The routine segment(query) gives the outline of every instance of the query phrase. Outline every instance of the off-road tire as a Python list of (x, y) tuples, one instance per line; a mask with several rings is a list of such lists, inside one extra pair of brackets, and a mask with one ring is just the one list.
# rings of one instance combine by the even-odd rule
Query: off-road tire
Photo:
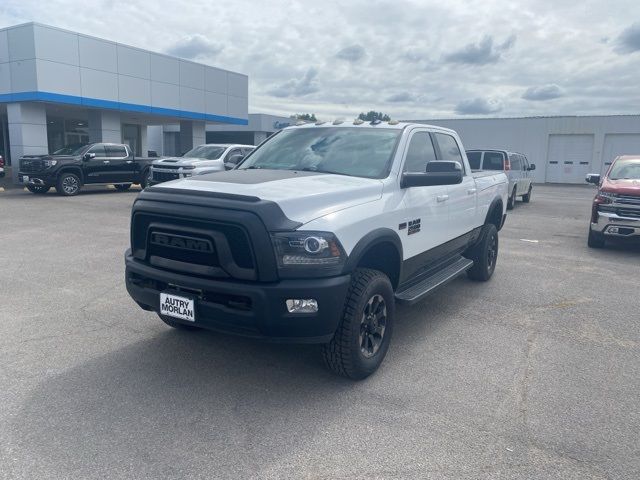
[(201, 330), (201, 328), (194, 325), (185, 324), (166, 316), (158, 314), (159, 318), (166, 324), (171, 327), (178, 330), (190, 331)]
[(47, 186), (35, 185), (27, 185), (26, 187), (28, 191), (34, 194), (47, 194), (50, 189), (51, 188)]
[(467, 271), (468, 278), (478, 281), (488, 281), (494, 273), (497, 261), (499, 248), (498, 235), (497, 227), (493, 224), (485, 224), (482, 229), (481, 238), (471, 249), (466, 256), (470, 259), (474, 261), (473, 267)]
[[(78, 194), (82, 186), (81, 180), (77, 175), (73, 173), (67, 172), (68, 173), (63, 173), (58, 177), (56, 185), (56, 190), (59, 195), (66, 196), (74, 196)], [(75, 186), (75, 188), (71, 187)]]
[(588, 247), (593, 248), (603, 248), (605, 245), (605, 236), (601, 233), (595, 232), (591, 229), (589, 229), (588, 238)]
[(530, 185), (530, 186), (527, 193), (522, 196), (522, 201), (525, 203), (529, 203), (531, 199), (532, 191), (532, 185)]
[(514, 187), (512, 194), (508, 197), (507, 204), (507, 209), (509, 210), (513, 210), (515, 206), (516, 198), (516, 188)]
[(126, 183), (128, 184), (115, 184), (114, 186), (116, 190), (121, 191), (126, 191), (130, 189), (132, 185), (131, 183)]
[[(379, 271), (370, 269), (356, 269), (352, 276), (341, 319), (333, 338), (328, 344), (323, 345), (323, 358), (327, 367), (337, 374), (355, 380), (364, 379), (376, 371), (382, 362), (387, 352), (392, 334), (395, 312), (395, 302), (393, 288), (389, 279), (385, 274)], [(362, 340), (361, 336), (364, 328), (365, 310), (372, 299), (380, 297), (385, 301), (382, 305), (385, 309), (384, 328), (378, 348), (367, 358), (363, 352)]]

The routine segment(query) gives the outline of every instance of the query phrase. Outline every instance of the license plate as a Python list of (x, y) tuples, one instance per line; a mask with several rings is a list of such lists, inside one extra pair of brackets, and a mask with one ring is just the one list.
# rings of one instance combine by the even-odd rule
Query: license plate
[(165, 293), (160, 293), (160, 314), (188, 321), (195, 322), (195, 304), (194, 299)]
[(28, 183), (29, 181), (29, 176), (22, 176), (21, 178), (21, 182), (24, 183)]

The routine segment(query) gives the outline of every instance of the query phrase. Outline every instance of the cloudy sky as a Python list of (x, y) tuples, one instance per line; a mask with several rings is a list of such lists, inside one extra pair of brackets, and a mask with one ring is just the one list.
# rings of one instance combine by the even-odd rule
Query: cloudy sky
[(164, 52), (250, 75), (250, 111), (283, 114), (313, 112), (322, 118), (351, 117), (364, 110), (382, 110), (395, 118), (410, 119), (497, 116), (612, 114), (640, 113), (640, 1), (601, 1), (549, 0), (527, 1), (402, 1), (398, 0), (300, 1), (189, 0), (182, 2), (98, 0), (80, 2), (72, 0), (0, 0), (0, 28), (32, 20), (156, 51)]

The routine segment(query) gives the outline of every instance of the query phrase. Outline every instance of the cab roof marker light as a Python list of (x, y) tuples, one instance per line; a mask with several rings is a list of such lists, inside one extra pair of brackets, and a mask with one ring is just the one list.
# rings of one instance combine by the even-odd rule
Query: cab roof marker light
[(333, 125), (339, 125), (345, 122), (345, 119), (343, 118), (338, 118), (334, 120)]
[(388, 123), (390, 125), (398, 125), (399, 123), (399, 121), (397, 120), (389, 120)]
[(356, 125), (361, 125), (365, 122), (361, 119), (358, 118), (354, 120), (353, 124)]
[(319, 120), (315, 122), (315, 125), (321, 125), (327, 122), (325, 121)]
[(376, 118), (374, 118), (370, 123), (370, 125), (377, 125), (383, 122), (380, 119)]
[(306, 124), (307, 122), (302, 120), (298, 120), (300, 121), (297, 121), (295, 125), (297, 126), (301, 126)]

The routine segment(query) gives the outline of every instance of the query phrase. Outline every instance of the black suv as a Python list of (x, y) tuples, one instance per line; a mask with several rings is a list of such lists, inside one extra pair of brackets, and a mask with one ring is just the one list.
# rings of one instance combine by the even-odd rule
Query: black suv
[(102, 143), (93, 143), (85, 145), (69, 145), (49, 155), (29, 155), (21, 157), (19, 163), (19, 180), (30, 192), (38, 194), (47, 193), (51, 187), (55, 187), (59, 195), (70, 196), (76, 195), (84, 184), (113, 184), (118, 190), (123, 191), (128, 189), (135, 183), (145, 187), (152, 158), (136, 158), (130, 148), (124, 144)]

